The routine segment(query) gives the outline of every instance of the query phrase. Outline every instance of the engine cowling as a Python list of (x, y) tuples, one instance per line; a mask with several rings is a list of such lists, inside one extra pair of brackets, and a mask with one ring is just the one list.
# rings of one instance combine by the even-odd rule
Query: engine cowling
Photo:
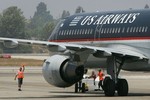
[(55, 55), (50, 57), (44, 62), (43, 66), (43, 70), (42, 68), (43, 75), (45, 79), (48, 83), (58, 87), (68, 87), (72, 85), (82, 79), (84, 72), (84, 67), (82, 66), (78, 66), (75, 62), (71, 61), (70, 60), (68, 56), (60, 55)]

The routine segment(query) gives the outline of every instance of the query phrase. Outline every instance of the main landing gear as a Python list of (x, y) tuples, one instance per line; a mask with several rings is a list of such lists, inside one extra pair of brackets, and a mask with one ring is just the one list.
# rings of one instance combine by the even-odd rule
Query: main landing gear
[(124, 59), (122, 58), (121, 60), (115, 57), (116, 56), (110, 56), (112, 57), (108, 57), (107, 62), (108, 66), (107, 64), (107, 72), (110, 76), (111, 74), (111, 78), (107, 77), (104, 79), (103, 86), (104, 92), (106, 96), (114, 96), (116, 91), (117, 91), (118, 95), (121, 96), (127, 96), (128, 94), (128, 83), (126, 79), (119, 79), (118, 76), (122, 67), (123, 63), (124, 63)]

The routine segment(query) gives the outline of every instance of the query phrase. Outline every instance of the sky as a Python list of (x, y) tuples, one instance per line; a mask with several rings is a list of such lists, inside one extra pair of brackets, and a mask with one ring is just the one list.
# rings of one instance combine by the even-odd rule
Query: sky
[(47, 10), (50, 11), (51, 15), (53, 15), (55, 19), (56, 18), (60, 18), (61, 14), (62, 14), (63, 10), (67, 10), (68, 11), (72, 14), (74, 13), (76, 8), (79, 6), (83, 7), (83, 9), (87, 12), (105, 11), (123, 10), (126, 10), (130, 8), (137, 9), (143, 9), (146, 4), (148, 4), (150, 7), (150, 0), (0, 0), (0, 12), (1, 14), (3, 10), (6, 9), (11, 6), (16, 6), (22, 10), (23, 14), (26, 18), (29, 18), (33, 16), (37, 6), (40, 2), (44, 2), (47, 6)]

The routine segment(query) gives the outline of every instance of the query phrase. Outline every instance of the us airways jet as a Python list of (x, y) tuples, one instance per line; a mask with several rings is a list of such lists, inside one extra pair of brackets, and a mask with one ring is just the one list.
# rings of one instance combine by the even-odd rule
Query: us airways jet
[(73, 15), (67, 18), (61, 20), (56, 26), (53, 32), (49, 38), (49, 41), (39, 41), (18, 39), (6, 38), (0, 38), (0, 42), (1, 42), (7, 47), (14, 47), (18, 45), (18, 44), (41, 45), (47, 46), (49, 50), (53, 52), (58, 52), (51, 56), (44, 62), (43, 67), (43, 75), (46, 81), (51, 84), (58, 87), (68, 87), (81, 80), (84, 72), (84, 68), (106, 68), (107, 72), (111, 77), (104, 80), (104, 92), (106, 96), (114, 96), (116, 90), (119, 96), (124, 96), (128, 95), (128, 83), (126, 79), (121, 79), (117, 76), (119, 76), (120, 70), (137, 71), (150, 71), (150, 60), (149, 62), (150, 56), (150, 10), (130, 10), (126, 11), (119, 11), (105, 12), (85, 13)]

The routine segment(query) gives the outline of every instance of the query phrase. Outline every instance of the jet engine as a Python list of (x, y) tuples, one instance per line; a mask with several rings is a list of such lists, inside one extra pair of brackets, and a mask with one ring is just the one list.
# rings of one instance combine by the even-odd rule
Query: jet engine
[(68, 87), (79, 81), (83, 78), (84, 71), (84, 67), (82, 66), (78, 66), (76, 62), (75, 61), (71, 61), (68, 56), (62, 55), (54, 55), (50, 57), (44, 62), (42, 71), (43, 73), (43, 75), (45, 79), (48, 83), (58, 87)]

